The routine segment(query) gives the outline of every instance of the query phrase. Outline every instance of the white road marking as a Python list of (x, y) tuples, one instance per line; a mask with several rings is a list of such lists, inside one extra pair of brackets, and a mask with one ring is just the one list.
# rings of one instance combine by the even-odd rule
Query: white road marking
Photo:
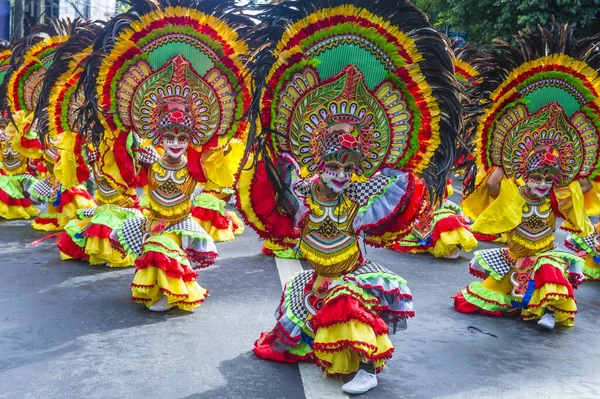
[[(312, 363), (300, 363), (298, 364), (303, 386), (306, 399), (348, 399), (341, 389), (342, 382), (341, 378), (326, 378), (323, 372)], [(276, 264), (279, 273), (282, 289), (285, 284), (294, 274), (303, 270), (300, 260), (275, 258)]]

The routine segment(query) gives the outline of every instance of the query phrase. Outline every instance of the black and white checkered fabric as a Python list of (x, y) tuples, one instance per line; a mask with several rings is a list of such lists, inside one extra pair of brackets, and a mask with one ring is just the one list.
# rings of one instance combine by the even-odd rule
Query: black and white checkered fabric
[(297, 318), (304, 321), (310, 315), (304, 303), (304, 291), (306, 286), (310, 281), (314, 275), (314, 271), (310, 270), (306, 271), (303, 271), (296, 274), (291, 282), (291, 291), (289, 297), (287, 298), (288, 302), (286, 308), (290, 310)]
[(351, 201), (356, 202), (362, 206), (368, 203), (368, 201), (372, 196), (382, 194), (390, 181), (390, 177), (386, 176), (382, 174), (378, 174), (370, 179), (369, 181), (362, 183), (354, 183), (348, 186), (345, 192), (346, 195)]
[(311, 192), (311, 184), (310, 182), (305, 180), (300, 180), (302, 181), (297, 182), (294, 187), (294, 191), (299, 195), (305, 197), (309, 197)]
[(45, 180), (41, 180), (36, 183), (32, 188), (34, 195), (38, 197), (47, 201), (52, 201), (56, 200), (56, 195), (52, 193), (52, 186)]
[(90, 218), (95, 215), (96, 208), (84, 208), (78, 210), (78, 215), (82, 218)]
[(144, 237), (146, 233), (145, 229), (146, 223), (146, 218), (142, 217), (142, 218), (129, 219), (125, 220), (121, 226), (120, 230), (122, 238), (124, 239), (128, 247), (138, 256), (140, 256), (142, 252), (142, 248)]
[(139, 148), (134, 150), (136, 158), (140, 163), (147, 164), (153, 164), (159, 160), (160, 156), (156, 150), (151, 146), (147, 146), (149, 147)]
[(583, 242), (589, 249), (593, 251), (596, 256), (598, 255), (598, 251), (596, 249), (594, 241), (595, 241), (595, 235), (591, 235), (582, 239)]
[(385, 268), (377, 263), (370, 261), (365, 262), (363, 265), (349, 275), (358, 276), (363, 274), (378, 273), (384, 273), (393, 274), (393, 272), (388, 269)]
[(491, 249), (483, 250), (477, 252), (489, 267), (496, 272), (499, 276), (504, 276), (511, 270), (512, 266), (507, 260), (504, 252), (507, 249), (496, 248)]
[(189, 231), (203, 234), (207, 234), (205, 230), (196, 222), (196, 220), (191, 217), (188, 217), (165, 229), (166, 232), (170, 231), (179, 230)]

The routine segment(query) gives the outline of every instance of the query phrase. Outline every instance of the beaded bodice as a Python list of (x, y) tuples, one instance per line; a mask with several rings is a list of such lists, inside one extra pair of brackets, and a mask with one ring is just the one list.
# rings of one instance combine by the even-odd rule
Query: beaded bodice
[(187, 161), (185, 158), (177, 165), (171, 165), (165, 162), (163, 158), (161, 158), (151, 166), (149, 173), (148, 189), (150, 209), (154, 218), (165, 219), (171, 221), (180, 219), (186, 216), (190, 211), (191, 207), (191, 203), (190, 199), (196, 185), (196, 181), (189, 173), (187, 166)]
[(358, 266), (361, 254), (358, 241), (353, 228), (353, 222), (359, 207), (357, 203), (352, 202), (343, 194), (332, 200), (325, 199), (318, 191), (317, 184), (313, 183), (310, 188), (310, 193), (306, 200), (310, 209), (300, 242), (300, 249), (305, 256), (311, 266), (319, 275), (327, 277), (336, 277), (350, 272)]
[(0, 140), (0, 148), (2, 160), (2, 168), (7, 175), (16, 175), (20, 174), (27, 173), (27, 158), (16, 151), (5, 141)]
[(553, 234), (555, 230), (556, 216), (552, 208), (551, 201), (548, 197), (537, 201), (532, 201), (527, 199), (522, 212), (522, 221), (516, 228), (509, 233), (509, 250), (515, 256), (519, 257), (536, 255), (535, 253), (542, 252), (554, 248), (554, 238)]

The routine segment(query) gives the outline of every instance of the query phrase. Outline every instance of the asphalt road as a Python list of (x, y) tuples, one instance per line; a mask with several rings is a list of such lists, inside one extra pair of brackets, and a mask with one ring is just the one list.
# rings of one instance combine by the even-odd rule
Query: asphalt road
[[(75, 261), (61, 262), (52, 239), (32, 248), (27, 245), (45, 234), (32, 231), (26, 221), (0, 222), (0, 361), (0, 398), (305, 398), (305, 391), (297, 365), (272, 363), (255, 358), (250, 351), (259, 332), (273, 327), (273, 314), (282, 293), (275, 259), (260, 254), (260, 242), (251, 230), (232, 242), (217, 245), (221, 256), (216, 266), (200, 272), (199, 283), (211, 291), (208, 300), (192, 314), (176, 310), (162, 314), (152, 313), (129, 299), (133, 269), (115, 270)], [(451, 297), (473, 279), (466, 270), (470, 256), (464, 253), (458, 260), (439, 260), (427, 255), (411, 255), (367, 248), (367, 257), (382, 264), (406, 278), (413, 293), (417, 316), (409, 322), (409, 329), (392, 336), (397, 351), (386, 372), (380, 375), (378, 388), (362, 397), (371, 398), (600, 398), (600, 353), (598, 336), (600, 312), (600, 284), (587, 283), (577, 290), (580, 310), (575, 328), (541, 332), (536, 325), (512, 319), (501, 319), (459, 314), (453, 310)], [(317, 389), (308, 396), (315, 398), (328, 396)], [(471, 325), (496, 336), (470, 331)]]

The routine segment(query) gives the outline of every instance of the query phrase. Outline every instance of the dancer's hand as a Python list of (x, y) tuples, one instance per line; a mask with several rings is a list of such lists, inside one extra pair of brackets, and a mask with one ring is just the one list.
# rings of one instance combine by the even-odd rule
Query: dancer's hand
[(581, 187), (583, 194), (585, 194), (593, 189), (593, 187), (591, 183), (588, 178), (579, 178), (578, 181)]
[(495, 198), (499, 195), (501, 182), (504, 177), (504, 172), (502, 167), (496, 167), (489, 177), (487, 182), (487, 186), (491, 196)]

